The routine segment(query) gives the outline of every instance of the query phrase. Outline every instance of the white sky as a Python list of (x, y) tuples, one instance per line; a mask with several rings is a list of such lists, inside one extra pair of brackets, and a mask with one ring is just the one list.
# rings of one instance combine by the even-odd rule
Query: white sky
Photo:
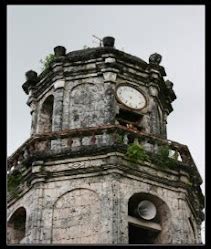
[[(93, 41), (93, 34), (101, 38), (105, 36), (115, 36), (115, 48), (139, 57), (148, 62), (149, 55), (156, 52), (161, 54), (163, 58), (161, 64), (166, 69), (167, 78), (174, 83), (174, 90), (178, 98), (172, 103), (174, 110), (168, 117), (167, 135), (169, 139), (188, 145), (200, 173), (204, 181), (205, 167), (205, 7), (201, 5), (177, 5), (173, 6), (163, 5), (124, 5), (105, 5), (78, 5), (54, 6), (10, 5), (7, 9), (7, 102), (7, 145), (8, 155), (12, 154), (30, 135), (31, 119), (29, 108), (26, 104), (27, 98), (21, 87), (25, 80), (25, 72), (32, 69), (40, 73), (41, 69), (40, 59), (53, 52), (53, 48), (58, 45), (66, 46), (67, 52), (82, 49), (84, 45), (91, 47), (97, 46)], [(202, 189), (204, 193), (204, 183)]]

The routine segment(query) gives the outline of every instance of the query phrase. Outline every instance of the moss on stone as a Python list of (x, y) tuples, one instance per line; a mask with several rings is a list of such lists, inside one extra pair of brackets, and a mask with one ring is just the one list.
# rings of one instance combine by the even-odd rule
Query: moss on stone
[(8, 176), (7, 180), (8, 192), (11, 194), (15, 193), (15, 191), (20, 184), (22, 179), (22, 174), (20, 172), (16, 172)]
[(175, 168), (177, 164), (178, 153), (176, 152), (173, 156), (173, 158), (169, 158), (169, 151), (170, 149), (168, 145), (163, 145), (165, 146), (160, 146), (158, 152), (155, 154), (151, 156), (151, 162), (155, 164), (160, 167), (165, 168)]

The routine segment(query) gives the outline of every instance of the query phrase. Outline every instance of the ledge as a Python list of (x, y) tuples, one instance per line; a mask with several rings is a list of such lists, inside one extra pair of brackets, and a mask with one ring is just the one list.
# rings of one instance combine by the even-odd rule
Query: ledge
[(160, 225), (160, 224), (154, 222), (148, 221), (144, 221), (146, 220), (136, 218), (131, 216), (128, 216), (128, 223), (129, 223), (135, 226), (143, 228), (146, 228), (150, 230), (160, 232), (162, 229)]

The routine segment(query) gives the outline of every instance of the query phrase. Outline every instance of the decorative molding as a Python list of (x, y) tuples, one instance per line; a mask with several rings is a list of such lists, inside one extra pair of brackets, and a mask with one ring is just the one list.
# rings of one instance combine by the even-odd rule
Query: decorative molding
[(55, 90), (59, 88), (64, 88), (65, 82), (64, 80), (57, 80), (54, 84), (54, 88)]
[(117, 74), (112, 72), (104, 72), (103, 75), (104, 81), (116, 81)]
[(105, 63), (111, 63), (116, 62), (116, 59), (111, 57), (107, 57), (106, 59), (105, 57)]
[(149, 89), (150, 94), (155, 97), (159, 96), (158, 95), (158, 89), (156, 87), (150, 86)]

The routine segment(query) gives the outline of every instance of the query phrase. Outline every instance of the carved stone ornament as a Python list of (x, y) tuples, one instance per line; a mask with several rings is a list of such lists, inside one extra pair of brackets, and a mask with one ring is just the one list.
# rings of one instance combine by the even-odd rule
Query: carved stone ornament
[(162, 56), (160, 54), (156, 53), (155, 53), (151, 55), (150, 55), (149, 59), (149, 63), (150, 63), (154, 64), (159, 65), (162, 59)]
[(103, 40), (103, 46), (106, 47), (114, 47), (115, 39), (115, 38), (108, 36), (106, 37), (104, 37)]
[(37, 73), (34, 71), (32, 70), (27, 71), (25, 74), (27, 82), (28, 81), (36, 81), (37, 79)]
[(56, 57), (59, 56), (65, 56), (66, 52), (66, 48), (62, 46), (58, 46), (54, 48), (54, 53)]
[(172, 89), (173, 87), (173, 83), (171, 81), (167, 80), (166, 79), (165, 83), (168, 89)]

